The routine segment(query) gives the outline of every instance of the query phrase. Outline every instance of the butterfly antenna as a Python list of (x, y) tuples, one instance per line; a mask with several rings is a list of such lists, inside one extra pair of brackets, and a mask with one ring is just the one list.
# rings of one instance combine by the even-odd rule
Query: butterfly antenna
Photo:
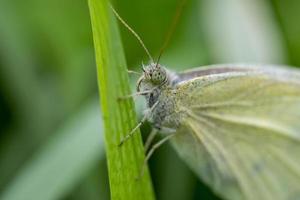
[(186, 4), (187, 0), (181, 0), (177, 7), (175, 16), (174, 17), (171, 25), (166, 35), (165, 40), (160, 50), (160, 52), (156, 62), (156, 67), (157, 67), (159, 62), (162, 55), (162, 54), (166, 48), (173, 34), (178, 23), (180, 17), (182, 13), (184, 5)]
[(143, 42), (139, 35), (125, 22), (117, 12), (112, 6), (111, 4), (110, 6), (115, 15), (122, 24), (135, 36), (147, 54), (151, 62), (153, 62), (153, 59), (151, 55)]

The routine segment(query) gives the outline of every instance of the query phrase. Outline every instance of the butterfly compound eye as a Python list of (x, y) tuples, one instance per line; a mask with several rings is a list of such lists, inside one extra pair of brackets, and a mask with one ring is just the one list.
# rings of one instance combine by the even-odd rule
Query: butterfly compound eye
[(166, 72), (164, 68), (160, 67), (158, 68), (157, 68), (154, 70), (153, 71), (151, 77), (151, 81), (155, 84), (160, 84), (166, 80)]

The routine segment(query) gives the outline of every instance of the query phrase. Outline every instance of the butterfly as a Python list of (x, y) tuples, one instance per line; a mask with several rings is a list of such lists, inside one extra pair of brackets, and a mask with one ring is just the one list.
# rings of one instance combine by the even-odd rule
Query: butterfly
[(228, 199), (300, 199), (300, 71), (286, 67), (239, 65), (220, 65), (204, 67), (176, 74), (169, 71), (164, 67), (158, 64), (152, 63), (144, 68), (144, 72), (137, 85), (137, 89), (145, 96), (149, 110), (147, 118), (153, 125), (156, 130), (166, 133), (165, 141), (170, 140), (179, 154), (203, 181), (207, 183), (216, 193)]
[[(198, 176), (218, 194), (226, 199), (240, 200), (275, 199), (300, 199), (300, 71), (294, 68), (281, 66), (268, 66), (240, 65), (232, 64), (201, 67), (179, 73), (172, 72), (157, 61), (143, 67), (143, 73), (137, 82), (137, 92), (133, 95), (141, 95), (145, 97), (148, 108), (144, 117), (138, 125), (122, 140), (121, 144), (131, 137), (144, 121), (148, 120), (153, 126), (153, 130), (146, 142), (145, 148), (150, 150), (146, 156), (145, 163), (159, 146), (169, 140), (182, 158)], [(152, 61), (153, 60), (145, 46), (137, 34), (114, 11), (116, 15), (125, 26), (137, 37)], [(157, 132), (162, 132), (165, 137), (149, 149), (151, 143)]]

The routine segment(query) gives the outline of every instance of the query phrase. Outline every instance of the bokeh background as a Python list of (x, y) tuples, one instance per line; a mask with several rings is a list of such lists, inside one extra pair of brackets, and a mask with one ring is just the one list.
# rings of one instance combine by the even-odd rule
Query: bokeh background
[[(83, 0), (25, 0), (1, 0), (0, 5), (0, 199), (32, 199), (97, 199), (102, 200), (109, 199), (109, 190), (103, 139), (103, 130), (99, 105), (95, 62), (92, 35), (87, 1)], [(174, 70), (181, 70), (202, 65), (221, 63), (245, 63), (280, 64), (300, 66), (300, 1), (292, 0), (188, 0), (173, 36), (161, 59), (161, 63)], [(196, 199), (218, 199), (184, 164), (168, 144), (159, 149), (149, 162), (157, 199), (167, 200)], [(150, 1), (132, 0), (115, 0), (113, 4), (120, 14), (142, 38), (152, 54), (156, 57), (162, 44), (178, 5), (178, 0), (154, 0)], [(121, 34), (128, 65), (132, 69), (139, 71), (142, 62), (148, 63), (147, 56), (131, 33), (120, 25)], [(142, 129), (144, 137), (150, 131), (150, 124), (145, 124)], [(131, 76), (132, 88), (137, 77)], [(137, 110), (141, 113), (142, 108), (137, 105)]]

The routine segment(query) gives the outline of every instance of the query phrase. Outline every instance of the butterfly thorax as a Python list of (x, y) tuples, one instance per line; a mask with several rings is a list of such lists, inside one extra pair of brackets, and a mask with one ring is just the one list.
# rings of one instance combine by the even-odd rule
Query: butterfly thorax
[(149, 65), (142, 68), (144, 72), (140, 78), (137, 83), (137, 91), (142, 93), (146, 100), (147, 106), (151, 113), (148, 120), (153, 123), (154, 127), (158, 129), (167, 128), (168, 125), (174, 127), (175, 119), (171, 117), (174, 112), (175, 108), (175, 99), (173, 94), (175, 85), (178, 81), (178, 77), (175, 73), (171, 72), (165, 68), (158, 64), (153, 63)]

